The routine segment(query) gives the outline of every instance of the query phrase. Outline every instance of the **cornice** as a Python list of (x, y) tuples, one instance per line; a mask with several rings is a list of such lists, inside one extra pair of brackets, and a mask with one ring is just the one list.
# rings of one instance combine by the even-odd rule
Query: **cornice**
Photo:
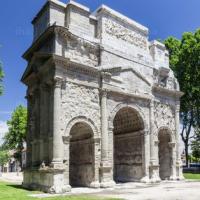
[(148, 36), (148, 28), (140, 24), (124, 15), (116, 11), (105, 5), (102, 5), (92, 14), (98, 17), (101, 17), (101, 14), (106, 14), (113, 17), (114, 18), (118, 18), (116, 19), (123, 23), (127, 25), (128, 25), (146, 36)]
[(50, 26), (37, 38), (22, 56), (22, 57), (28, 61), (30, 60), (34, 52), (40, 47), (42, 42), (43, 42), (50, 36), (54, 34), (55, 26), (55, 25), (51, 26)]
[(69, 31), (69, 29), (65, 27), (55, 25), (51, 25), (53, 26), (50, 26), (37, 38), (23, 55), (22, 57), (28, 61), (29, 60), (30, 60), (33, 55), (34, 52), (37, 51), (38, 48), (40, 48), (41, 44), (47, 39), (51, 36), (58, 34), (59, 34), (66, 38), (67, 39), (71, 39), (76, 40), (81, 43), (87, 46), (88, 46), (93, 49), (98, 50), (99, 50), (99, 42), (92, 42), (76, 35)]
[(184, 94), (183, 92), (175, 90), (169, 90), (169, 89), (158, 86), (155, 84), (154, 84), (152, 88), (152, 92), (156, 92), (155, 93), (170, 97), (172, 97), (180, 99)]

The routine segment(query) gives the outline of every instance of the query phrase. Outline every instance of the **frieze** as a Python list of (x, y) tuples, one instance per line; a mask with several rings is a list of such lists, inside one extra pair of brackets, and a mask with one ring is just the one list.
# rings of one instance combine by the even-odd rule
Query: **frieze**
[(114, 36), (118, 39), (124, 40), (124, 41), (134, 45), (142, 49), (147, 50), (147, 43), (146, 38), (138, 33), (128, 29), (119, 24), (118, 24), (113, 21), (109, 20), (105, 20), (105, 32), (109, 34), (110, 35)]

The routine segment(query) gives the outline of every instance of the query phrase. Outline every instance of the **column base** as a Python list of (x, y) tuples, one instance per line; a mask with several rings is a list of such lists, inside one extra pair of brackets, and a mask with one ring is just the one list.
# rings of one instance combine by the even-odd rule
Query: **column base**
[(64, 165), (62, 161), (52, 161), (50, 165), (51, 168), (60, 170), (61, 168), (61, 170), (64, 169)]
[(72, 191), (71, 190), (71, 186), (70, 185), (66, 185), (60, 186), (62, 185), (58, 186), (59, 185), (55, 186), (51, 186), (53, 187), (49, 188), (48, 193), (53, 194), (62, 194), (68, 192)]
[(176, 165), (176, 168), (177, 180), (184, 180), (185, 179), (183, 175), (182, 162), (183, 161), (179, 160)]
[(140, 181), (143, 183), (149, 183), (150, 181), (149, 176), (144, 176), (146, 177), (143, 177)]
[(150, 178), (151, 176), (150, 181), (152, 183), (157, 183), (161, 181), (160, 177), (159, 176), (159, 165), (155, 163), (157, 162), (154, 160), (153, 159), (150, 163), (150, 174), (151, 174)]
[(174, 176), (170, 176), (169, 180), (176, 181), (177, 179), (177, 177), (173, 175)]
[(115, 182), (111, 180), (112, 181), (105, 181), (104, 183), (104, 181), (100, 183), (100, 187), (103, 188), (111, 188), (115, 186), (117, 184)]
[(112, 170), (112, 166), (109, 165), (111, 164), (107, 161), (102, 161), (100, 169), (100, 187), (103, 188), (107, 188), (112, 187), (116, 184), (115, 183), (113, 180)]
[(161, 182), (161, 180), (157, 173), (153, 174), (150, 180), (150, 183), (157, 183)]
[(100, 188), (100, 184), (99, 181), (95, 181), (91, 183), (90, 186), (92, 188)]

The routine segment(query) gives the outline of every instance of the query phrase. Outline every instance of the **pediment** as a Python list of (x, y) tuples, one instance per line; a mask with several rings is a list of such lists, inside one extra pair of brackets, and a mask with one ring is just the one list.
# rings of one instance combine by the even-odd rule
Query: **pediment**
[(112, 74), (111, 79), (112, 85), (114, 85), (117, 87), (119, 87), (124, 90), (128, 91), (132, 93), (140, 93), (142, 94), (151, 93), (151, 82), (142, 74), (137, 70), (131, 67), (121, 66), (123, 67), (116, 67), (108, 68), (104, 68), (104, 71), (108, 71)]

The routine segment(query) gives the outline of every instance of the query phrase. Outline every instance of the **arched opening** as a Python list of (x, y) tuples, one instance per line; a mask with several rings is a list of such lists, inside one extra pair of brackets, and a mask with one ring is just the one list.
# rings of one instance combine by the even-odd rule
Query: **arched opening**
[(69, 173), (69, 181), (71, 186), (82, 186), (89, 187), (91, 183), (94, 179), (94, 147), (93, 132), (90, 126), (87, 124), (83, 122), (78, 122), (71, 128), (70, 135), (70, 152)]
[(161, 180), (166, 180), (170, 179), (172, 168), (171, 170), (172, 154), (172, 150), (170, 146), (170, 144), (171, 140), (169, 131), (165, 129), (161, 130), (160, 129), (158, 136), (159, 144), (158, 149), (159, 147), (159, 156), (159, 173)]
[(144, 127), (143, 121), (142, 119), (137, 111), (129, 107), (125, 107), (118, 111), (115, 117), (113, 122), (114, 128), (113, 132), (114, 136), (114, 180), (117, 182), (126, 182), (137, 181), (141, 179), (144, 174), (143, 161), (144, 141), (143, 143), (144, 137), (143, 131)]

